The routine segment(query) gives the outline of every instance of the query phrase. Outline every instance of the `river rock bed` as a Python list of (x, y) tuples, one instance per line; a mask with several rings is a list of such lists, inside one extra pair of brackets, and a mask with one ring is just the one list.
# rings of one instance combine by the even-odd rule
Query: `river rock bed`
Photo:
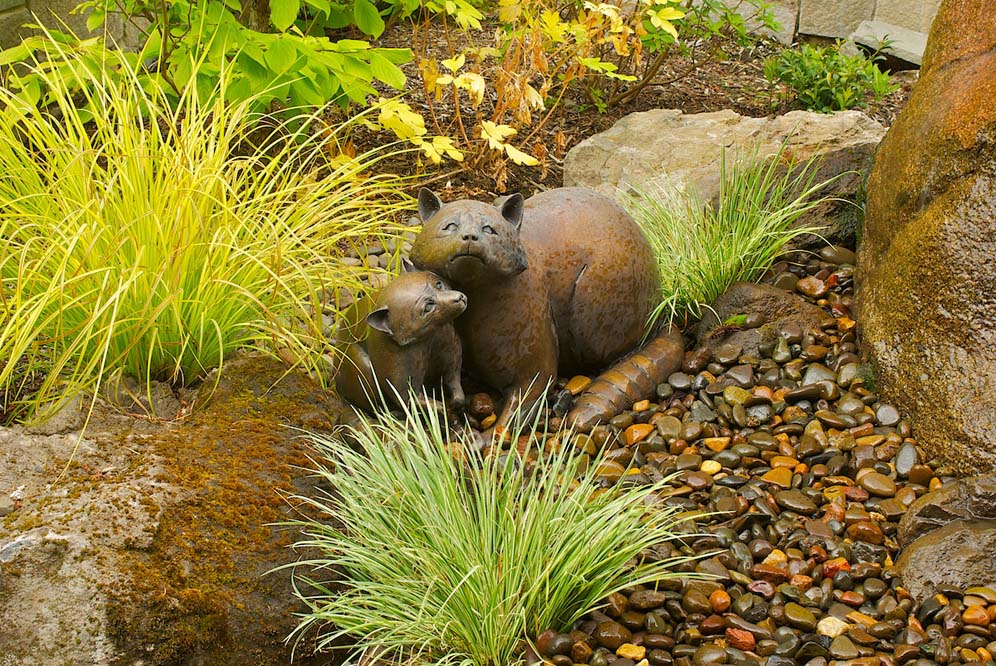
[[(709, 346), (689, 347), (682, 370), (658, 386), (656, 398), (641, 402), (571, 442), (587, 457), (602, 453), (599, 474), (606, 485), (646, 483), (675, 475), (661, 502), (684, 510), (712, 512), (697, 522), (698, 533), (679, 548), (684, 555), (707, 554), (686, 567), (710, 578), (666, 581), (656, 589), (638, 587), (614, 595), (565, 635), (549, 631), (539, 637), (528, 661), (596, 666), (825, 665), (887, 666), (992, 662), (996, 649), (996, 589), (973, 580), (967, 589), (942, 585), (919, 601), (905, 588), (897, 567), (899, 522), (914, 500), (955, 480), (954, 472), (926, 459), (900, 409), (876, 396), (873, 376), (858, 357), (858, 327), (851, 317), (854, 253), (842, 248), (827, 248), (818, 256), (799, 253), (776, 265), (764, 281), (828, 313), (815, 327), (781, 319), (774, 334), (761, 334), (765, 322), (751, 313), (702, 333)], [(578, 376), (560, 381), (552, 425), (591, 380)], [(494, 407), (489, 395), (479, 394), (470, 399), (470, 418), (488, 426)], [(676, 554), (669, 545), (648, 556), (667, 557)]]

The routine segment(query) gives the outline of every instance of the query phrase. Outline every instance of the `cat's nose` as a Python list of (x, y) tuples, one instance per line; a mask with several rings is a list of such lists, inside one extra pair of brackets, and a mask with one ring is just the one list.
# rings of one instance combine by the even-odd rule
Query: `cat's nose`
[(479, 241), (479, 235), (472, 233), (464, 233), (462, 237), (464, 241), (475, 242)]

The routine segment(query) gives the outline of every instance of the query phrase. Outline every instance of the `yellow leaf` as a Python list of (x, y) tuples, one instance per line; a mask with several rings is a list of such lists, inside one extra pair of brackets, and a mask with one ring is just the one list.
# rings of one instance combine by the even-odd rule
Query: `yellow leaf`
[(411, 140), (425, 134), (426, 130), (422, 116), (411, 109), (409, 105), (397, 100), (388, 100), (381, 98), (379, 104), (378, 122), (386, 129), (392, 131), (401, 140)]
[(516, 133), (515, 129), (506, 125), (499, 125), (491, 121), (483, 121), (481, 125), (481, 138), (486, 139), (491, 149), (498, 150), (502, 150), (506, 139), (512, 136)]
[(454, 81), (454, 85), (470, 92), (474, 99), (474, 107), (482, 103), (485, 92), (486, 86), (485, 80), (480, 74), (469, 72), (461, 75)]
[(632, 29), (627, 28), (625, 31), (613, 34), (609, 40), (612, 44), (616, 53), (621, 56), (628, 56), (631, 52), (629, 41), (629, 36), (633, 33)]
[(452, 72), (455, 73), (464, 65), (466, 60), (465, 55), (461, 53), (454, 58), (445, 59), (441, 61), (441, 64)]
[(438, 165), (441, 163), (443, 155), (435, 149), (433, 143), (424, 142), (419, 145), (422, 152), (433, 164)]
[(543, 98), (530, 84), (525, 84), (524, 94), (527, 101), (532, 108), (537, 109), (544, 109), (545, 107)]
[(493, 47), (484, 46), (482, 47), (468, 47), (464, 48), (463, 53), (467, 56), (477, 61), (482, 63), (489, 58), (493, 58), (502, 54), (498, 49)]
[(508, 156), (514, 163), (527, 166), (535, 166), (539, 164), (538, 160), (534, 157), (517, 149), (510, 145), (505, 145), (504, 148)]
[(619, 20), (619, 12), (618, 7), (605, 3), (594, 4), (590, 2), (586, 2), (585, 5), (588, 9), (595, 11), (600, 14), (607, 17), (607, 18)]
[(547, 9), (541, 16), (541, 25), (543, 32), (552, 42), (557, 43), (563, 42), (568, 30), (568, 25), (561, 20), (558, 13)]
[(431, 93), (435, 92), (439, 76), (439, 71), (435, 59), (429, 59), (420, 64), (420, 72), (428, 92)]
[(444, 155), (458, 162), (462, 162), (464, 158), (463, 154), (453, 143), (452, 138), (445, 136), (434, 136), (431, 143), (427, 142), (421, 144), (421, 150), (435, 165), (440, 163)]
[(670, 34), (676, 39), (679, 37), (676, 29), (670, 21), (680, 19), (685, 16), (684, 12), (671, 7), (664, 6), (657, 9), (648, 9), (646, 14), (650, 17), (651, 24), (657, 28)]
[(514, 23), (519, 17), (523, 8), (519, 0), (500, 0), (499, 5), (499, 20), (503, 23)]

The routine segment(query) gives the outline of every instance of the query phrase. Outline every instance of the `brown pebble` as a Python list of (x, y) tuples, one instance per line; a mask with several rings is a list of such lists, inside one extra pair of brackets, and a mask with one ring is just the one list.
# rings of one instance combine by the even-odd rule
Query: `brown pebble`
[(645, 656), (647, 651), (645, 647), (632, 644), (633, 643), (625, 643), (616, 648), (616, 653), (619, 657), (631, 659), (635, 661), (641, 661)]
[(598, 624), (595, 629), (592, 635), (595, 640), (600, 644), (611, 650), (615, 650), (632, 639), (632, 633), (619, 623), (611, 621), (606, 621)]
[(765, 482), (774, 484), (786, 489), (791, 487), (793, 473), (791, 468), (781, 468), (772, 469), (761, 476), (761, 480)]
[(655, 426), (648, 423), (639, 423), (629, 426), (624, 432), (624, 440), (627, 446), (631, 446), (644, 440), (655, 430)]
[(810, 589), (813, 585), (813, 578), (807, 575), (795, 574), (790, 577), (789, 584), (800, 589), (800, 590), (804, 592)]
[(851, 567), (850, 563), (844, 558), (840, 557), (829, 560), (823, 563), (823, 575), (827, 578), (831, 578), (839, 571), (850, 571)]
[(897, 488), (895, 482), (885, 475), (878, 472), (870, 472), (861, 476), (859, 483), (865, 490), (874, 495), (881, 497), (892, 497), (895, 493)]
[(713, 483), (713, 479), (710, 475), (700, 472), (690, 472), (686, 474), (684, 481), (694, 491), (702, 490), (711, 487)]
[(639, 611), (644, 611), (663, 606), (667, 599), (664, 592), (653, 590), (641, 590), (632, 593), (629, 597), (629, 606)]
[(877, 545), (881, 545), (884, 541), (885, 537), (881, 529), (874, 522), (863, 520), (854, 523), (847, 528), (847, 536), (856, 541), (861, 541)]
[(593, 649), (585, 641), (578, 641), (573, 644), (571, 651), (571, 656), (575, 664), (576, 663), (588, 663), (593, 653)]
[(604, 612), (611, 617), (617, 618), (628, 609), (628, 600), (626, 596), (619, 592), (615, 592), (608, 596), (605, 605)]
[(714, 614), (707, 617), (699, 623), (699, 631), (704, 635), (716, 635), (722, 633), (725, 627), (725, 622), (722, 616)]
[(829, 290), (825, 282), (813, 276), (808, 276), (798, 281), (795, 286), (796, 290), (809, 297), (815, 299), (822, 298), (827, 295)]
[(962, 614), (962, 619), (966, 625), (973, 625), (977, 626), (988, 627), (991, 621), (989, 615), (984, 607), (979, 605), (971, 605), (966, 608)]
[(737, 649), (745, 651), (752, 651), (756, 645), (756, 640), (754, 636), (751, 632), (745, 630), (732, 628), (727, 628), (725, 633), (726, 639), (729, 645)]
[(479, 420), (483, 420), (495, 412), (495, 407), (494, 402), (489, 394), (485, 393), (477, 393), (472, 396), (468, 402), (467, 409), (471, 416)]
[(589, 377), (580, 375), (578, 375), (571, 378), (566, 384), (565, 389), (575, 396), (581, 393), (591, 385), (592, 381)]
[(911, 483), (923, 486), (927, 486), (934, 477), (933, 469), (924, 464), (915, 464), (910, 470), (908, 479)]
[(774, 456), (770, 462), (770, 466), (775, 469), (782, 468), (794, 469), (799, 463), (799, 461), (789, 456)]
[(731, 602), (731, 596), (724, 590), (720, 589), (713, 592), (709, 597), (709, 601), (713, 609), (717, 613), (722, 613), (729, 609)]
[(703, 439), (702, 442), (707, 448), (717, 453), (726, 449), (731, 441), (731, 437), (709, 437)]

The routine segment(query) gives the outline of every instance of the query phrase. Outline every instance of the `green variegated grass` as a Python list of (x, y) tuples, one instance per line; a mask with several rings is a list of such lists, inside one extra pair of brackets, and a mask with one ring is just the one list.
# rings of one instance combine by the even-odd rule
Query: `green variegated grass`
[(213, 95), (199, 95), (192, 82), (173, 106), (162, 94), (141, 87), (137, 58), (100, 62), (91, 54), (63, 51), (58, 59), (89, 84), (73, 97), (67, 87), (65, 73), (52, 77), (43, 62), (34, 67), (50, 91), (50, 104), (43, 111), (22, 103), (10, 89), (0, 85), (0, 313), (0, 358), (19, 362), (0, 362), (0, 389), (5, 402), (18, 399), (19, 368), (44, 368), (45, 378), (25, 403), (15, 406), (22, 417), (44, 417), (68, 397), (119, 374), (188, 385), (221, 364), (234, 349), (259, 348), (317, 371), (322, 356), (322, 296), (341, 288), (359, 288), (364, 268), (343, 265), (342, 252), (362, 237), (394, 235), (400, 230), (391, 221), (405, 202), (397, 193), (398, 179), (369, 175), (382, 153), (346, 157), (337, 150), (342, 127), (327, 127), (320, 110), (279, 121), (252, 113), (252, 100), (227, 105), (225, 75)]
[(547, 629), (566, 630), (585, 613), (599, 606), (609, 594), (632, 584), (646, 584), (680, 575), (676, 569), (690, 559), (642, 560), (638, 554), (655, 544), (674, 539), (679, 524), (688, 518), (653, 501), (668, 482), (603, 489), (596, 476), (597, 461), (585, 468), (570, 444), (541, 456), (525, 474), (516, 456), (480, 456), (471, 442), (451, 441), (440, 418), (411, 407), (404, 416), (382, 415), (349, 431), (351, 445), (337, 439), (314, 438), (324, 458), (317, 474), (335, 491), (319, 498), (298, 498), (328, 520), (298, 523), (306, 535), (297, 546), (319, 550), (320, 558), (295, 565), (311, 571), (297, 578), (299, 594), (309, 607), (295, 634), (318, 628), (320, 649), (348, 642), (357, 658), (360, 653), (377, 654), (387, 663), (507, 666), (522, 663), (524, 643)]
[(694, 191), (680, 191), (667, 187), (639, 190), (627, 196), (626, 207), (641, 227), (656, 253), (664, 298), (652, 316), (681, 325), (686, 319), (700, 319), (703, 310), (734, 282), (758, 280), (792, 240), (808, 234), (818, 234), (822, 227), (794, 226), (799, 218), (828, 200), (819, 193), (836, 178), (815, 183), (818, 163), (814, 158), (799, 165), (784, 157), (785, 144), (773, 156), (761, 157), (759, 147), (729, 163), (725, 151), (721, 163), (719, 196), (715, 205), (703, 202)]

